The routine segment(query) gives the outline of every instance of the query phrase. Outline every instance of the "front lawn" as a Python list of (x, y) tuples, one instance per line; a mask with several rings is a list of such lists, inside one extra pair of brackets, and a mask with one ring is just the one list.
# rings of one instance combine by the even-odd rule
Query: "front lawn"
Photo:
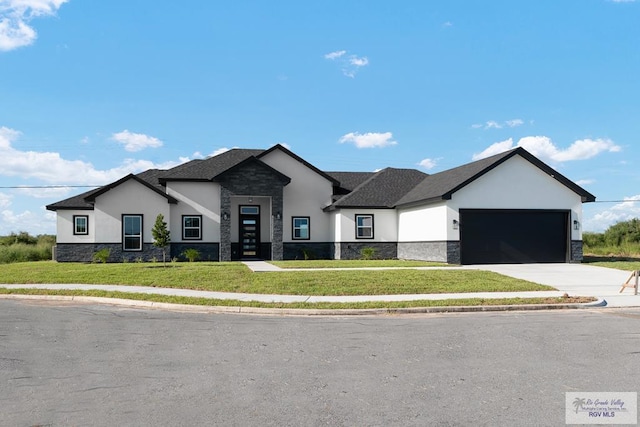
[(102, 264), (64, 263), (46, 261), (8, 264), (0, 267), (0, 283), (14, 284), (62, 283), (135, 285), (142, 286), (181, 288), (201, 290), (246, 293), (303, 295), (375, 295), (398, 294), (449, 293), (555, 290), (554, 288), (485, 271), (463, 270), (386, 270), (382, 271), (360, 270), (275, 272), (254, 273), (241, 263), (169, 263), (165, 269), (161, 263), (124, 263)]

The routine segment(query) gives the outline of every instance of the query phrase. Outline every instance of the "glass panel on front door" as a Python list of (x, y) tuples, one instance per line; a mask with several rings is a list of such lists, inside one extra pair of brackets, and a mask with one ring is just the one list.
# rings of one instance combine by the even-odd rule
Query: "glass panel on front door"
[[(239, 232), (240, 236), (241, 258), (260, 258), (260, 231), (259, 210), (259, 206), (243, 206), (240, 210), (240, 228)], [(252, 209), (245, 209), (247, 208), (254, 208)]]

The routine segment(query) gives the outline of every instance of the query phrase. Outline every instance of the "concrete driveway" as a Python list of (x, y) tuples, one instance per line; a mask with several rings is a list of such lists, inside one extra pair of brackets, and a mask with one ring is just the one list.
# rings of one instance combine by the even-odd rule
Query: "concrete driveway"
[(500, 274), (554, 287), (570, 295), (589, 296), (604, 298), (610, 307), (635, 307), (640, 306), (640, 295), (634, 295), (633, 288), (626, 288), (623, 292), (619, 293), (622, 284), (627, 281), (631, 272), (583, 264), (504, 264), (467, 266), (467, 268), (493, 271)]

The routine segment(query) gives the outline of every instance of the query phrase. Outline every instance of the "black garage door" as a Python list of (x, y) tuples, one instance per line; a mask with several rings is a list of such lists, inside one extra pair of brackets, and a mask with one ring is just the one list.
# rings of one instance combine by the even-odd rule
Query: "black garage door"
[(522, 210), (464, 210), (460, 209), (461, 264), (518, 263), (535, 263), (566, 262), (567, 258), (568, 233), (568, 211)]

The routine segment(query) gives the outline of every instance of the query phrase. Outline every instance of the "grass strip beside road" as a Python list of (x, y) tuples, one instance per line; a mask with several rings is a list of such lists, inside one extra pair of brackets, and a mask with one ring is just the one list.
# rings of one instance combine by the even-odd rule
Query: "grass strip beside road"
[(165, 269), (160, 263), (124, 263), (102, 264), (62, 263), (45, 261), (3, 265), (0, 269), (0, 284), (76, 283), (81, 284), (110, 284), (176, 288), (224, 292), (297, 295), (367, 295), (490, 292), (543, 291), (555, 289), (554, 288), (485, 271), (463, 270), (348, 270), (253, 273), (242, 263), (169, 263)]
[(114, 298), (176, 304), (209, 306), (270, 308), (295, 309), (364, 309), (430, 307), (479, 306), (512, 305), (551, 304), (564, 304), (585, 303), (595, 301), (597, 298), (587, 297), (520, 298), (500, 298), (496, 299), (466, 298), (443, 300), (425, 300), (385, 302), (381, 301), (370, 302), (336, 303), (330, 302), (308, 303), (299, 302), (291, 303), (268, 303), (253, 301), (228, 300), (135, 293), (112, 291), (90, 290), (61, 290), (39, 289), (9, 289), (0, 287), (0, 294), (25, 295), (87, 296), (93, 297)]
[(589, 265), (598, 266), (616, 269), (620, 270), (633, 271), (640, 270), (640, 260), (636, 258), (634, 259), (625, 258), (605, 257), (598, 257), (590, 256), (585, 258), (583, 262)]

